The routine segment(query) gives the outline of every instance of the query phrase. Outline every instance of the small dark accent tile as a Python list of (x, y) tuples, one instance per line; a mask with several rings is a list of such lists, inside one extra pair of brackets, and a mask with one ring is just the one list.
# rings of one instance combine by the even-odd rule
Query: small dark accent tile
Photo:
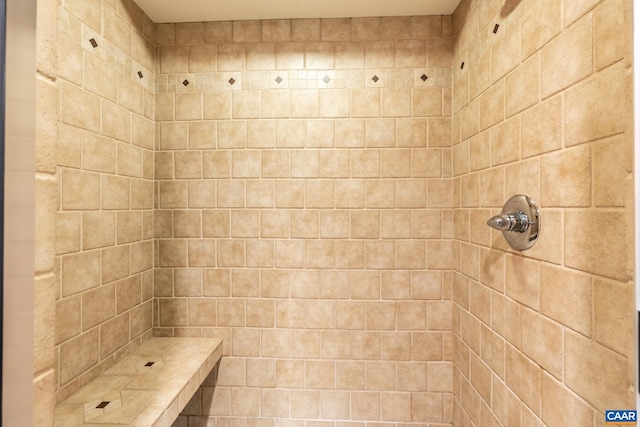
[(494, 35), (495, 34), (497, 33), (499, 28), (499, 24), (495, 24), (493, 31)]
[(89, 41), (93, 48), (96, 48), (98, 45), (97, 41), (93, 38), (92, 37)]
[(140, 71), (138, 71), (137, 74), (139, 78), (143, 78), (144, 76), (142, 72)]
[(332, 79), (327, 76), (325, 76), (322, 80), (326, 83), (324, 84), (328, 84), (331, 80)]
[(230, 85), (234, 85), (235, 81), (236, 83), (235, 79), (231, 78), (228, 80), (228, 82)]
[(372, 80), (374, 83), (378, 83), (376, 82), (380, 79), (376, 76), (378, 75), (374, 75), (372, 78)]
[(110, 402), (111, 401), (103, 401), (97, 405), (96, 408), (98, 409), (102, 409), (106, 407)]
[(185, 79), (183, 82), (182, 82), (185, 87), (189, 85), (190, 83), (189, 81)]
[(279, 76), (277, 76), (277, 78), (275, 80), (277, 84), (279, 84), (284, 80)]
[(466, 63), (462, 62), (460, 68), (460, 69), (464, 69), (465, 64)]
[(148, 362), (143, 366), (149, 367), (151, 366), (156, 362), (150, 361)]
[(427, 80), (428, 78), (429, 77), (425, 74), (424, 74), (420, 77), (423, 82)]

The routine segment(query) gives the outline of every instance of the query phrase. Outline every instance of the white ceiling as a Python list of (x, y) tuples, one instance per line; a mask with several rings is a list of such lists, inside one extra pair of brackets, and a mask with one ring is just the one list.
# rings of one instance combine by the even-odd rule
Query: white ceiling
[(271, 19), (317, 18), (361, 17), (376, 16), (451, 15), (461, 0), (134, 0), (155, 23), (179, 22), (194, 22), (240, 20)]

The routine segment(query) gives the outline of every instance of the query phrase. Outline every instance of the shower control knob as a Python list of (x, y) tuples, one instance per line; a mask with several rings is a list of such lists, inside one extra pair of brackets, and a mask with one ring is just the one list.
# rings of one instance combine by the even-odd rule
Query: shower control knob
[(537, 204), (530, 197), (523, 195), (517, 195), (512, 197), (505, 203), (501, 214), (494, 216), (487, 221), (487, 225), (502, 232), (505, 239), (510, 245), (513, 248), (521, 251), (530, 248), (537, 240), (540, 228), (540, 219)]
[(496, 215), (488, 220), (487, 223), (492, 228), (502, 231), (511, 231), (523, 233), (527, 230), (530, 224), (528, 216), (524, 212), (521, 211), (512, 213)]

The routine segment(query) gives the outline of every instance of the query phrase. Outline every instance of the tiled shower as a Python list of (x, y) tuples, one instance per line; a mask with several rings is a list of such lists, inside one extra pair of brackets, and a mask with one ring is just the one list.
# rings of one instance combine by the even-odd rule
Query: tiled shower
[[(38, 1), (38, 66), (37, 247), (56, 249), (39, 252), (46, 261), (36, 272), (35, 419), (48, 426), (54, 405), (150, 336), (223, 337), (224, 355), (217, 374), (206, 381), (175, 423), (179, 427), (225, 424), (241, 427), (383, 425), (461, 426), (602, 425), (604, 409), (633, 407), (633, 343), (631, 104), (630, 3), (616, 0), (580, 2), (463, 0), (453, 16), (348, 18), (155, 24), (130, 0)], [(485, 224), (512, 194), (529, 194), (540, 203), (542, 228), (539, 242), (527, 252), (515, 252)]]

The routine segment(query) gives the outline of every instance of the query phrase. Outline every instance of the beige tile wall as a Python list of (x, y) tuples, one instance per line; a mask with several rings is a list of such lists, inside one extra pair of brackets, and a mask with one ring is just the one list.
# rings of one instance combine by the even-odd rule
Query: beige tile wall
[[(35, 13), (36, 42), (35, 109), (36, 116), (35, 125), (35, 160), (36, 185), (35, 204), (35, 275), (33, 301), (34, 312), (33, 331), (34, 350), (32, 416), (31, 425), (52, 425), (57, 383), (57, 363), (55, 347), (55, 328), (56, 298), (59, 292), (59, 286), (56, 276), (56, 224), (55, 219), (58, 197), (56, 158), (56, 151), (58, 112), (58, 89), (56, 80), (57, 64), (57, 48), (55, 44), (57, 21), (57, 2), (52, 0), (33, 1)], [(5, 392), (5, 396), (10, 395), (19, 402), (26, 402), (25, 396), (19, 393), (12, 394)], [(26, 411), (16, 404), (4, 401), (4, 407), (11, 407), (15, 411)], [(25, 149), (24, 158), (30, 158), (29, 147), (22, 140), (20, 145)], [(5, 359), (5, 363), (15, 368), (16, 364)], [(25, 187), (21, 184), (20, 191), (24, 191)], [(23, 215), (24, 222), (30, 220)], [(9, 163), (16, 161), (8, 158)]]
[(57, 47), (57, 85), (60, 104), (56, 156), (59, 198), (55, 222), (56, 269), (59, 289), (57, 293), (55, 340), (57, 359), (57, 398), (61, 399), (98, 374), (131, 346), (138, 344), (143, 337), (151, 335), (153, 284), (153, 174), (155, 86), (152, 23), (131, 0), (87, 1), (67, 0), (57, 7), (58, 32), (54, 41)]
[(451, 70), (451, 17), (413, 17), (231, 22), (158, 25), (155, 177), (157, 182), (155, 221), (156, 251), (154, 332), (159, 335), (224, 337), (226, 347), (216, 388), (207, 382), (183, 414), (178, 426), (216, 419), (240, 425), (367, 422), (449, 425), (452, 411), (451, 270), (452, 265)]
[[(604, 425), (604, 409), (634, 407), (632, 332), (634, 325), (631, 230), (631, 100), (630, 11), (630, 1), (607, 0), (574, 3), (557, 0), (505, 3), (486, 0), (463, 0), (454, 15), (453, 110), (454, 277), (453, 282), (454, 373), (453, 378), (454, 403), (453, 418), (454, 426)], [(499, 211), (506, 198), (521, 192), (536, 198), (541, 207), (542, 230), (539, 242), (529, 251), (519, 253), (508, 249), (501, 235), (483, 225), (487, 218)]]
[[(57, 289), (55, 341), (49, 345), (47, 328), (41, 329), (36, 393), (43, 398), (55, 387), (62, 398), (150, 333), (152, 319), (156, 335), (219, 336), (225, 338), (225, 356), (216, 388), (207, 381), (175, 425), (212, 422), (215, 418), (237, 425), (322, 425), (413, 422), (423, 425), (601, 425), (603, 409), (632, 406), (630, 347), (632, 288), (629, 271), (630, 61), (625, 36), (631, 26), (627, 1), (602, 0), (572, 6), (556, 0), (500, 4), (491, 1), (464, 0), (452, 17), (376, 18), (153, 25), (130, 0), (66, 0), (59, 5), (57, 35), (39, 30), (41, 93), (59, 92), (56, 168), (51, 167), (47, 104), (41, 104), (39, 174), (43, 184), (56, 172), (58, 191), (44, 189), (39, 200), (59, 193), (55, 221), (55, 284), (47, 283), (47, 227), (41, 229), (41, 290)], [(511, 195), (520, 192), (536, 197), (543, 209), (543, 235), (535, 247), (520, 256), (483, 224)], [(52, 296), (40, 291), (37, 325), (46, 326)], [(46, 422), (52, 401), (42, 398), (39, 420)], [(39, 19), (56, 9), (39, 2)], [(42, 226), (50, 215), (42, 211)]]

